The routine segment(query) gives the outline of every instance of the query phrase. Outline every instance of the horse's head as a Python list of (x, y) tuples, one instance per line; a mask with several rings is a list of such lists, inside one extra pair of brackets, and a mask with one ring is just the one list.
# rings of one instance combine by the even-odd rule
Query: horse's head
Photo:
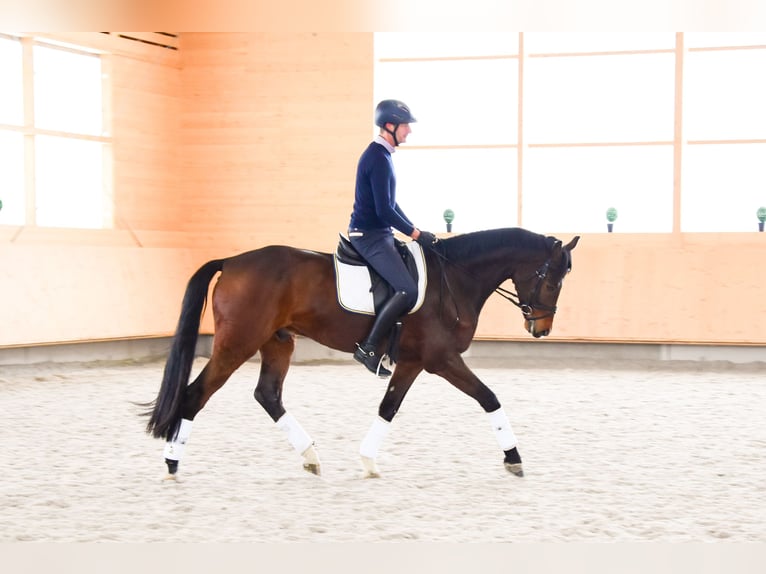
[(532, 335), (537, 338), (545, 336), (551, 332), (556, 308), (556, 304), (563, 285), (563, 280), (572, 267), (571, 251), (577, 244), (581, 237), (577, 236), (565, 246), (558, 238), (553, 242), (545, 260), (541, 262), (534, 263), (520, 271), (513, 279), (518, 295), (518, 305), (524, 316), (524, 327)]

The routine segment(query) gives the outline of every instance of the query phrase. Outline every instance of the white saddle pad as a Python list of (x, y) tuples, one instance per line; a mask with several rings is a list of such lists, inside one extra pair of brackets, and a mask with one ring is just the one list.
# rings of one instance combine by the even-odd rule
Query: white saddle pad
[[(334, 261), (336, 273), (336, 282), (339, 304), (345, 309), (352, 312), (375, 315), (373, 295), (371, 291), (372, 283), (369, 268), (365, 266), (350, 265), (338, 261), (337, 257), (334, 257)], [(418, 296), (415, 304), (409, 313), (413, 313), (421, 307), (424, 299), (426, 288), (426, 276), (425, 259), (421, 246), (415, 241), (405, 243), (407, 247), (413, 255), (418, 274)]]

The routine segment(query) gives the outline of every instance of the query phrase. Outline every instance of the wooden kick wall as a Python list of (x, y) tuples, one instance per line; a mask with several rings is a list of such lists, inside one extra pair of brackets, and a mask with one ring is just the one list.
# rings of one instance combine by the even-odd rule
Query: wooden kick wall
[[(331, 251), (350, 214), (356, 158), (372, 136), (373, 40), (370, 33), (236, 34), (182, 33), (175, 52), (144, 46), (135, 50), (97, 33), (66, 34), (66, 41), (88, 43), (112, 53), (106, 62), (112, 88), (115, 229), (90, 231), (0, 226), (0, 348), (66, 342), (164, 336), (173, 333), (186, 279), (205, 260), (273, 243)], [(761, 300), (766, 234), (584, 234), (574, 254), (574, 270), (565, 283), (552, 339), (563, 341), (595, 341), (765, 345), (766, 304)], [(500, 298), (491, 298), (482, 317), (478, 338), (528, 341), (518, 311)], [(211, 332), (209, 315), (202, 327)]]

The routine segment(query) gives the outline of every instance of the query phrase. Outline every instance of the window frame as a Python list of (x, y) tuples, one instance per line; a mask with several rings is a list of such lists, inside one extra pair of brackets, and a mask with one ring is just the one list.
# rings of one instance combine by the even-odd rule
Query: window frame
[[(110, 60), (105, 53), (82, 46), (77, 46), (50, 39), (6, 34), (0, 33), (0, 37), (20, 42), (21, 48), (22, 68), (23, 116), (21, 125), (0, 123), (0, 131), (20, 133), (23, 137), (24, 179), (22, 192), (25, 200), (25, 206), (23, 220), (18, 222), (0, 223), (0, 225), (12, 225), (24, 228), (95, 229), (114, 229), (114, 221), (113, 188), (111, 158), (112, 153), (111, 118)], [(40, 225), (37, 221), (37, 211), (38, 195), (36, 187), (36, 139), (39, 135), (81, 142), (95, 142), (103, 145), (101, 167), (101, 196), (103, 200), (99, 226), (61, 225)], [(35, 118), (34, 46), (64, 51), (85, 56), (99, 58), (101, 71), (101, 133), (97, 135), (64, 130), (37, 128)]]

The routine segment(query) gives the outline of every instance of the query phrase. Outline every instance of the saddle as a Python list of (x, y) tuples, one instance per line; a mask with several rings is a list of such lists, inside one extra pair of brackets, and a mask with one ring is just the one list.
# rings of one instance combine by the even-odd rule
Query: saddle
[[(336, 260), (336, 268), (338, 263), (356, 267), (366, 267), (369, 272), (371, 285), (369, 290), (372, 294), (375, 314), (394, 293), (394, 289), (371, 267), (367, 263), (344, 235), (339, 234), (340, 239), (334, 255)], [(419, 276), (418, 265), (412, 252), (404, 242), (395, 238), (395, 245), (409, 273), (418, 282)], [(420, 306), (416, 304), (413, 310)]]

